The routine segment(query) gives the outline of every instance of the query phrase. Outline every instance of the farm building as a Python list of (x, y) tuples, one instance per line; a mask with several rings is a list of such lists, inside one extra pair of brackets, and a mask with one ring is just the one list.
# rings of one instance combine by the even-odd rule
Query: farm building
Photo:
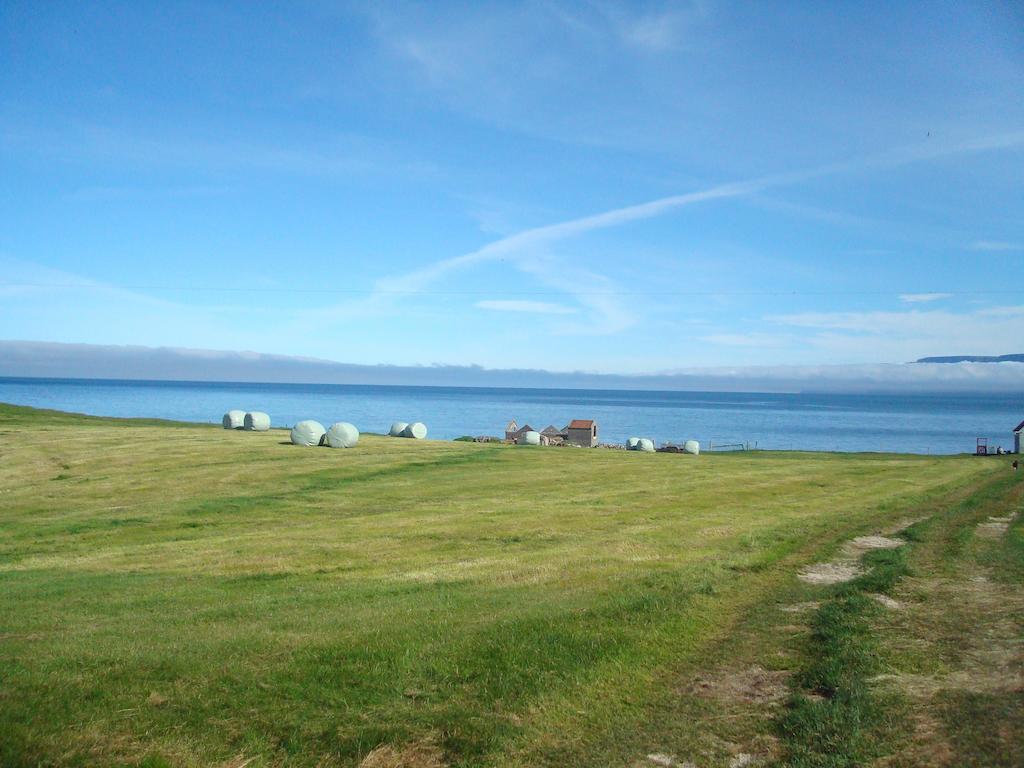
[(1021, 453), (1022, 434), (1024, 434), (1024, 420), (1014, 429), (1014, 453), (1019, 454)]
[(560, 445), (565, 442), (566, 434), (564, 430), (560, 430), (552, 425), (550, 425), (541, 431), (541, 445)]
[(598, 428), (597, 423), (593, 420), (583, 420), (577, 419), (570, 422), (566, 429), (566, 443), (587, 447), (593, 447), (597, 445), (598, 439)]
[[(564, 428), (558, 429), (552, 424), (539, 431), (541, 445), (555, 445), (572, 444), (587, 447), (593, 447), (597, 445), (597, 424), (592, 420), (574, 420)], [(511, 420), (505, 427), (505, 442), (519, 443), (527, 432), (536, 431), (529, 423), (524, 423), (521, 427), (515, 420)]]

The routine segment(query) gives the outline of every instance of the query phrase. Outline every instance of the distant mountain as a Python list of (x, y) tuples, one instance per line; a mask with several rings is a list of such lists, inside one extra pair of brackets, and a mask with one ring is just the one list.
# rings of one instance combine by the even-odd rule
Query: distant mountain
[(917, 363), (960, 363), (967, 362), (984, 363), (1007, 362), (1024, 362), (1024, 353), (1020, 354), (1010, 354), (998, 356), (976, 356), (972, 355), (954, 356), (927, 357), (916, 360)]

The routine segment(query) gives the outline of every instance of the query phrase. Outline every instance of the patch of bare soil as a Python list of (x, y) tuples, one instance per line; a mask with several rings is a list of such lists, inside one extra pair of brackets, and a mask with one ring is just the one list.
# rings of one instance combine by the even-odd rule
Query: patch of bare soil
[(360, 768), (444, 768), (445, 764), (442, 752), (438, 746), (428, 741), (424, 741), (403, 746), (399, 749), (389, 745), (382, 745), (376, 748), (366, 755), (360, 764)]
[(650, 768), (653, 764), (672, 768), (690, 768), (727, 765), (739, 768), (767, 763), (778, 757), (780, 750), (778, 739), (771, 733), (771, 722), (778, 709), (789, 695), (788, 670), (769, 670), (757, 664), (736, 668), (719, 668), (707, 670), (683, 683), (676, 691), (683, 698), (708, 700), (708, 704), (695, 705), (697, 711), (707, 713), (709, 709), (716, 714), (705, 714), (698, 742), (692, 745), (685, 759), (666, 752), (652, 752), (643, 759), (632, 764), (632, 768)]
[(830, 585), (850, 581), (863, 573), (862, 569), (852, 563), (835, 562), (831, 563), (819, 563), (807, 567), (798, 573), (798, 578), (806, 583), (822, 585)]
[(747, 768), (754, 765), (759, 762), (755, 756), (747, 753), (740, 753), (732, 757), (729, 763), (729, 768)]
[(987, 521), (978, 524), (976, 531), (979, 536), (987, 538), (998, 538), (1007, 532), (1010, 524), (1016, 516), (1016, 514), (1012, 514), (1007, 516), (990, 516)]
[(746, 704), (767, 705), (779, 702), (787, 696), (789, 691), (786, 682), (790, 673), (786, 670), (769, 671), (758, 665), (754, 665), (748, 668), (737, 671), (725, 671), (713, 677), (698, 678), (691, 691), (695, 695), (732, 703), (741, 702)]
[(900, 602), (884, 594), (872, 594), (871, 597), (884, 607), (891, 610), (898, 610), (902, 607)]
[(900, 547), (904, 542), (901, 540), (879, 535), (869, 535), (855, 538), (845, 544), (843, 548), (843, 553), (850, 558), (857, 559), (868, 551), (879, 549), (892, 549)]
[(816, 601), (809, 601), (805, 602), (779, 606), (780, 610), (787, 613), (801, 613), (813, 610), (815, 610), (820, 607), (820, 602)]
[(697, 768), (692, 762), (687, 761), (679, 762), (672, 756), (661, 753), (652, 753), (647, 755), (647, 759), (648, 763), (666, 768)]
[(870, 551), (880, 549), (893, 549), (903, 545), (902, 540), (876, 534), (858, 537), (846, 542), (841, 549), (839, 557), (829, 563), (820, 563), (808, 566), (798, 573), (798, 578), (806, 583), (820, 585), (830, 585), (851, 581), (864, 573), (860, 565), (860, 561), (864, 554)]

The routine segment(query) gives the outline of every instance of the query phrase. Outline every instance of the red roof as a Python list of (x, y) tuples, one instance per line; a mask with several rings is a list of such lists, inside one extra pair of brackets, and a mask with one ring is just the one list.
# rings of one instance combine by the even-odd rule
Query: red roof
[(594, 420), (572, 420), (567, 427), (570, 429), (591, 429), (594, 424)]

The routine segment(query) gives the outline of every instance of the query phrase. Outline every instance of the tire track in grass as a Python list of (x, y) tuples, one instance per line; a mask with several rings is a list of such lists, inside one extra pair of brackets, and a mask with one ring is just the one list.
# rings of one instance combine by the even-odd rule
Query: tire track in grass
[(863, 765), (880, 755), (887, 731), (891, 729), (892, 702), (871, 689), (870, 679), (879, 672), (877, 645), (869, 620), (883, 609), (878, 598), (886, 598), (908, 570), (905, 540), (913, 537), (912, 526), (897, 534), (901, 539), (876, 536), (856, 538), (843, 547), (839, 560), (805, 569), (799, 577), (807, 583), (827, 585), (831, 594), (813, 614), (806, 664), (793, 675), (793, 690), (778, 724), (785, 764), (802, 768), (842, 768)]
[(876, 629), (881, 610), (900, 606), (890, 597), (900, 580), (911, 574), (908, 558), (912, 547), (921, 544), (939, 560), (931, 566), (949, 570), (963, 555), (973, 533), (988, 538), (997, 525), (1001, 534), (1014, 522), (1015, 514), (978, 521), (979, 516), (1004, 501), (1010, 485), (998, 481), (926, 519), (916, 521), (895, 535), (901, 540), (899, 547), (883, 548), (884, 540), (858, 541), (868, 548), (857, 563), (852, 557), (858, 544), (856, 539), (845, 547), (839, 559), (827, 565), (853, 567), (857, 573), (847, 581), (815, 579), (813, 567), (802, 572), (803, 581), (828, 585), (829, 593), (814, 614), (804, 663), (793, 675), (791, 693), (785, 713), (776, 721), (784, 752), (782, 764), (799, 768), (853, 768), (892, 754), (912, 730), (907, 699), (899, 690), (874, 685), (882, 677), (882, 639)]

